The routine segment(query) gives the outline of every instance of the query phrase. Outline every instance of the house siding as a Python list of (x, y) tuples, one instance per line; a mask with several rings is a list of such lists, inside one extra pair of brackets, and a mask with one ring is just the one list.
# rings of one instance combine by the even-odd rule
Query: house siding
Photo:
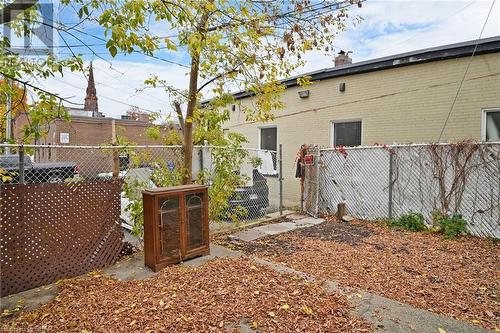
[[(283, 146), (284, 194), (284, 203), (288, 206), (297, 206), (300, 202), (300, 184), (294, 177), (295, 170), (294, 159), (300, 145), (304, 143), (331, 146), (331, 122), (341, 120), (362, 120), (362, 145), (433, 142), (437, 141), (468, 64), (470, 57), (466, 57), (411, 65), (327, 79), (309, 86), (310, 98), (300, 99), (297, 92), (304, 88), (294, 86), (286, 89), (282, 97), (286, 108), (275, 112), (275, 121), (265, 123), (245, 122), (245, 115), (237, 107), (224, 127), (232, 131), (244, 134), (249, 140), (248, 147), (258, 147), (258, 127), (276, 125), (278, 140)], [(500, 107), (500, 52), (474, 56), (441, 140), (451, 142), (466, 139), (481, 140), (482, 109)], [(268, 179), (271, 191), (277, 191), (277, 179)], [(240, 99), (242, 105), (251, 106), (254, 97)], [(339, 92), (339, 85), (344, 81), (346, 85), (345, 92)]]

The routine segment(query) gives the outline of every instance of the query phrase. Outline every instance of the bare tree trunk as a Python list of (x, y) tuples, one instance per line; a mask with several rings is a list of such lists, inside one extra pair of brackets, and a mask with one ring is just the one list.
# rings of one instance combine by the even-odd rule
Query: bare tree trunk
[[(184, 120), (183, 137), (184, 163), (185, 175), (184, 173), (183, 184), (188, 184), (192, 182), (192, 167), (193, 145), (193, 117), (197, 102), (199, 65), (200, 59), (200, 54), (196, 51), (194, 51), (192, 57), (189, 86), (188, 101), (186, 112), (186, 116)], [(203, 14), (197, 27), (198, 31), (200, 31), (202, 36), (200, 43), (203, 43), (206, 31), (206, 24), (208, 19), (209, 13), (207, 12)]]

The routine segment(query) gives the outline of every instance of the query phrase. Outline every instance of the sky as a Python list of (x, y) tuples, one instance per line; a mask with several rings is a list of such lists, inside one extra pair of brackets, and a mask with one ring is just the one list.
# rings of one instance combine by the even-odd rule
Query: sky
[[(357, 62), (410, 51), (471, 40), (478, 38), (493, 0), (433, 1), (408, 1), (366, 0), (361, 8), (351, 7), (350, 16), (358, 15), (363, 18), (362, 22), (354, 26), (350, 25), (347, 31), (340, 33), (334, 44), (336, 52), (343, 50), (352, 51), (353, 63)], [(105, 116), (118, 118), (134, 105), (147, 112), (160, 112), (164, 114), (171, 112), (168, 96), (160, 89), (148, 89), (141, 91), (145, 79), (154, 74), (179, 88), (186, 88), (188, 79), (186, 73), (189, 60), (183, 52), (161, 51), (158, 55), (162, 60), (149, 57), (136, 53), (129, 55), (119, 55), (113, 59), (106, 51), (101, 29), (91, 23), (78, 26), (76, 34), (80, 40), (92, 46), (98, 56), (94, 55), (84, 47), (72, 48), (73, 52), (83, 55), (86, 66), (92, 60), (100, 110)], [(39, 86), (68, 98), (75, 103), (83, 103), (87, 82), (83, 73), (74, 73), (67, 71), (64, 76), (38, 82)], [(295, 74), (301, 74), (316, 70), (333, 66), (333, 56), (325, 55), (321, 52), (314, 52), (304, 56), (308, 63)], [(482, 37), (485, 38), (500, 35), (500, 1), (496, 1)], [(56, 8), (56, 18), (69, 25), (79, 23), (73, 8)], [(70, 54), (66, 47), (58, 47), (55, 51), (58, 56), (63, 57)], [(168, 28), (158, 27), (160, 35), (169, 35)], [(82, 44), (65, 36), (68, 43)], [(59, 38), (59, 46), (64, 46), (64, 42)]]

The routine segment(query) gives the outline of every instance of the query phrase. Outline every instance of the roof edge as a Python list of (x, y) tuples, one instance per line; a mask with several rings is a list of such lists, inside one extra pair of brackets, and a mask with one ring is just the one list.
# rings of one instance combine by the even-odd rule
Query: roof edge
[[(297, 78), (305, 76), (311, 76), (311, 81), (321, 80), (364, 73), (381, 70), (425, 63), (450, 59), (468, 57), (466, 56), (487, 54), (500, 52), (500, 35), (488, 38), (472, 40), (464, 42), (417, 50), (355, 63), (340, 67), (331, 67), (291, 77), (280, 82), (287, 88), (297, 86)], [(255, 92), (245, 91), (231, 94), (237, 99), (242, 99), (248, 97), (254, 96)], [(206, 100), (204, 103), (210, 102)]]

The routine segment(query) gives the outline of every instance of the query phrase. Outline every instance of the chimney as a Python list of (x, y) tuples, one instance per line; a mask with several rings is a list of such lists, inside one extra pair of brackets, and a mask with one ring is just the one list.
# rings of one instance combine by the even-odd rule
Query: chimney
[(349, 51), (346, 53), (345, 51), (341, 50), (335, 58), (335, 67), (339, 67), (347, 65), (352, 64), (352, 59), (348, 56), (350, 55), (348, 54), (353, 52)]

